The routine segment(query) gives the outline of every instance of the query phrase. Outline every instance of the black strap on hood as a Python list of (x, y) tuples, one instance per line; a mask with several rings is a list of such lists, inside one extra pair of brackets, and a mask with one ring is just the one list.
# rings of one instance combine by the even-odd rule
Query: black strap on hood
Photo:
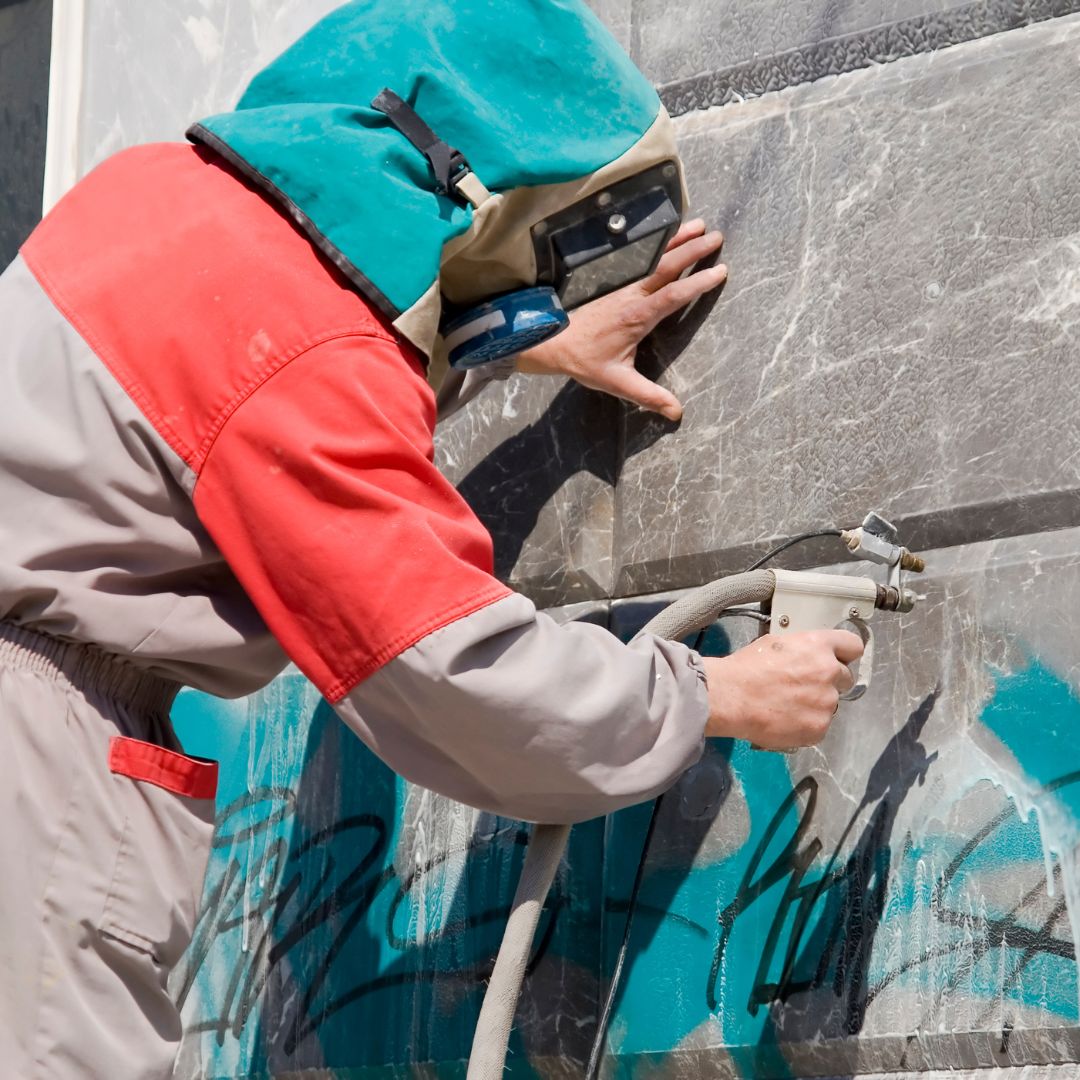
[(457, 198), (463, 202), (467, 201), (457, 190), (456, 184), (473, 170), (462, 153), (438, 137), (408, 103), (390, 89), (384, 88), (371, 103), (372, 108), (386, 115), (391, 124), (418, 150), (427, 158), (435, 175), (437, 192)]

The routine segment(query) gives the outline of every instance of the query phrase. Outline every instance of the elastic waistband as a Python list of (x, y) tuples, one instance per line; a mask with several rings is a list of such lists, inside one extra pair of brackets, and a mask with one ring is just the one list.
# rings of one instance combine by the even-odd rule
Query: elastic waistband
[(13, 624), (0, 621), (0, 666), (39, 673), (68, 684), (77, 691), (97, 693), (140, 714), (166, 716), (181, 685), (136, 668), (129, 662), (94, 645), (69, 642)]

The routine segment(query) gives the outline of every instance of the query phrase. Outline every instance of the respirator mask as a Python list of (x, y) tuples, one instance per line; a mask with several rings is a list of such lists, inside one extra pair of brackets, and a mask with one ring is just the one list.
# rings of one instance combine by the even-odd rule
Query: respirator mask
[(466, 369), (507, 358), (542, 342), (567, 327), (567, 312), (652, 274), (680, 223), (682, 212), (682, 187), (676, 162), (667, 160), (613, 184), (532, 225), (530, 233), (536, 269), (536, 286), (508, 292), (468, 308), (446, 311), (440, 328), (451, 367)]

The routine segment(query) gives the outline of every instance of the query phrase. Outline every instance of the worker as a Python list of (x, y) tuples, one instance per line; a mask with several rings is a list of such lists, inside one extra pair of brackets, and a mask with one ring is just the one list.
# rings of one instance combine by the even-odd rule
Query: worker
[(546, 823), (588, 819), (655, 796), (699, 758), (705, 736), (743, 737), (767, 748), (810, 744), (823, 737), (862, 643), (842, 631), (790, 636), (715, 660), (651, 636), (626, 646), (595, 625), (559, 625), (493, 577), (491, 539), (432, 460), (437, 398), (448, 409), (513, 364), (528, 372), (563, 373), (677, 420), (678, 400), (634, 370), (635, 346), (659, 320), (721, 284), (723, 267), (687, 272), (722, 242), (697, 219), (681, 225), (686, 197), (671, 125), (653, 90), (579, 0), (359, 0), (334, 11), (254, 79), (235, 110), (194, 124), (187, 142), (135, 147), (111, 157), (78, 183), (36, 229), (0, 280), (0, 906), (6, 919), (0, 954), (0, 1058), (5, 1076), (149, 1080), (169, 1076), (182, 1028), (165, 980), (190, 939), (212, 832), (216, 764), (185, 755), (168, 721), (180, 685), (227, 697), (253, 693), (293, 660), (372, 750), (408, 780), (490, 812)]

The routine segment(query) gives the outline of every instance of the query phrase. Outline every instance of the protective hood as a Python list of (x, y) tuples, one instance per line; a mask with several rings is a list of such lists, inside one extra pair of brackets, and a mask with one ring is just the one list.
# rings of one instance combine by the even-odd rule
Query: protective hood
[[(215, 150), (266, 190), (399, 331), (429, 357), (437, 357), (442, 297), (462, 305), (535, 283), (537, 270), (529, 231), (535, 223), (624, 177), (677, 156), (671, 125), (653, 89), (586, 5), (570, 0), (355, 0), (328, 15), (253, 80), (235, 110), (193, 124), (187, 136)], [(441, 140), (460, 151), (487, 192), (473, 204), (442, 191), (427, 158), (372, 103), (385, 88), (400, 96)]]

